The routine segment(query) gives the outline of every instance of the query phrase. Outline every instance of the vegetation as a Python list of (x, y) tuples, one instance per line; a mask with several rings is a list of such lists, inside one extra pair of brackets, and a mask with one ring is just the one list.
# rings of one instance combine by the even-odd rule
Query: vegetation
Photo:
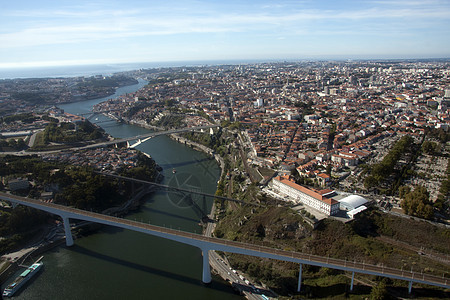
[(14, 100), (21, 100), (35, 104), (45, 103), (46, 98), (49, 98), (49, 94), (48, 93), (34, 92), (17, 92), (11, 95)]
[(0, 217), (0, 235), (3, 239), (0, 239), (0, 255), (11, 251), (20, 249), (33, 235), (48, 219), (49, 215), (44, 212), (23, 206), (19, 206), (12, 210), (8, 209), (2, 209)]
[(447, 131), (442, 128), (437, 129), (433, 128), (426, 128), (426, 133), (429, 138), (435, 139), (440, 142), (444, 144), (450, 141), (450, 132)]
[(382, 281), (380, 282), (372, 288), (372, 290), (370, 294), (370, 299), (373, 300), (383, 300), (388, 299), (390, 298), (387, 291), (386, 286), (386, 284)]
[[(351, 223), (346, 224), (330, 219), (323, 220), (315, 230), (308, 225), (302, 215), (283, 207), (252, 208), (240, 206), (231, 211), (227, 211), (222, 219), (217, 225), (215, 234), (219, 237), (283, 249), (369, 263), (407, 269), (412, 268), (440, 276), (444, 273), (450, 275), (446, 266), (422, 256), (408, 248), (404, 248), (402, 243), (410, 245), (418, 249), (424, 245), (444, 254), (450, 253), (448, 246), (450, 230), (438, 227), (425, 222), (419, 222), (382, 213), (372, 208), (362, 214), (360, 218)], [(296, 288), (299, 265), (290, 263), (231, 254), (228, 258), (233, 267), (243, 271), (254, 280), (263, 282), (282, 295), (293, 294)], [(349, 279), (344, 272), (303, 265), (304, 295), (308, 298), (325, 297), (331, 295), (346, 294), (345, 286), (349, 286)], [(386, 287), (381, 284), (375, 284), (372, 294), (385, 295)], [(369, 297), (370, 289), (363, 292)]]
[(222, 128), (220, 128), (213, 134), (190, 132), (181, 133), (183, 134), (181, 135), (188, 139), (203, 145), (212, 149), (222, 157), (229, 153), (229, 148), (232, 142), (231, 137), (226, 136), (223, 133)]
[(122, 170), (121, 175), (127, 177), (134, 178), (142, 180), (151, 181), (155, 182), (158, 181), (158, 175), (157, 166), (154, 160), (148, 157), (142, 153), (138, 151), (138, 157), (137, 166), (133, 168)]
[(20, 121), (23, 123), (31, 124), (32, 123), (39, 118), (36, 117), (32, 115), (34, 114), (30, 113), (21, 113), (23, 114), (18, 114), (7, 116), (1, 117), (0, 119), (0, 123), (7, 124), (9, 124), (13, 122)]
[(7, 140), (5, 139), (0, 139), (0, 151), (6, 151), (10, 150), (19, 151), (26, 149), (28, 147), (23, 138), (16, 139), (12, 138)]
[(437, 143), (433, 142), (426, 140), (428, 141), (424, 141), (422, 145), (422, 152), (430, 155), (434, 154), (438, 149), (438, 145), (439, 146)]
[(44, 143), (47, 144), (51, 142), (64, 143), (71, 143), (90, 140), (94, 140), (103, 137), (102, 130), (101, 130), (88, 121), (87, 120), (76, 125), (72, 123), (50, 123), (45, 129), (44, 134)]
[(429, 194), (426, 188), (422, 186), (415, 187), (414, 191), (411, 191), (409, 187), (404, 186), (399, 189), (400, 197), (404, 200), (400, 203), (402, 208), (406, 214), (426, 219), (433, 219), (433, 207), (429, 199)]
[[(119, 205), (126, 201), (131, 193), (131, 184), (123, 183), (119, 184), (118, 180), (96, 174), (93, 168), (85, 167), (68, 166), (57, 162), (45, 162), (36, 156), (19, 157), (15, 156), (0, 157), (0, 176), (7, 179), (12, 178), (24, 177), (33, 182), (32, 187), (18, 194), (38, 199), (43, 189), (55, 192), (54, 202), (87, 210), (102, 211), (107, 208)], [(43, 212), (19, 205), (16, 209), (2, 209), (0, 217), (0, 234), (3, 238), (0, 242), (0, 254), (16, 249), (24, 244), (39, 227), (52, 217)], [(137, 167), (123, 170), (121, 175), (153, 181), (157, 178), (156, 164), (153, 160), (140, 153), (138, 157)]]
[(171, 114), (169, 115), (165, 115), (162, 117), (157, 121), (152, 122), (152, 125), (157, 126), (161, 126), (167, 128), (177, 128), (181, 127), (183, 123), (184, 117), (183, 115), (179, 115)]
[(450, 196), (449, 198), (450, 192), (450, 157), (447, 162), (446, 177), (442, 182), (439, 190), (439, 194), (437, 199), (434, 204), (434, 207), (442, 214), (449, 216), (450, 214)]
[[(412, 156), (415, 150), (413, 140), (409, 135), (405, 135), (398, 141), (380, 163), (374, 164), (371, 168), (370, 175), (365, 178), (364, 182), (364, 186), (368, 189), (370, 189), (380, 185), (380, 184), (385, 182), (388, 178), (396, 172), (396, 177), (401, 175), (399, 168), (395, 169), (399, 161), (402, 157)], [(396, 181), (393, 178), (390, 179), (394, 182)]]

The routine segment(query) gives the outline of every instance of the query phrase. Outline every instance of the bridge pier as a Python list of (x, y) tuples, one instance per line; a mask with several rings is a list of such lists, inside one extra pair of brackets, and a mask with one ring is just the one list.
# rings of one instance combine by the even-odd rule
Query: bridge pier
[(205, 248), (201, 248), (203, 257), (202, 280), (203, 283), (207, 284), (211, 282), (211, 276), (209, 260), (209, 249)]
[(353, 291), (354, 279), (355, 272), (352, 272), (352, 276), (351, 280), (350, 291)]
[(414, 282), (410, 281), (409, 283), (408, 290), (408, 294), (411, 294), (412, 290), (412, 283)]
[(62, 216), (61, 216), (63, 220), (64, 230), (65, 230), (66, 242), (66, 246), (71, 246), (74, 244), (73, 239), (71, 232), (70, 221), (68, 217)]
[(297, 292), (300, 292), (301, 290), (301, 286), (302, 270), (302, 264), (300, 264), (299, 269), (299, 276), (298, 283)]

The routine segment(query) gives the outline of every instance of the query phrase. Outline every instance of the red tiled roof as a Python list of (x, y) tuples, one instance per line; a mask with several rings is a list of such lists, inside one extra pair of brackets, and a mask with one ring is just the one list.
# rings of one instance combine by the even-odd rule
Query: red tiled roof
[(285, 176), (277, 176), (275, 179), (285, 184), (289, 185), (289, 186), (314, 198), (326, 203), (330, 205), (338, 203), (339, 202), (333, 199), (324, 197), (320, 194), (314, 191), (302, 186), (297, 184), (289, 179), (289, 177)]

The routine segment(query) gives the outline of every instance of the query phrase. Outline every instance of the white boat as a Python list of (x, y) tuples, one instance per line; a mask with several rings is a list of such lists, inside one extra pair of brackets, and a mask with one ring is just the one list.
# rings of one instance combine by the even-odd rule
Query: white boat
[(3, 292), (3, 296), (7, 297), (11, 297), (16, 292), (30, 279), (40, 270), (43, 265), (43, 263), (39, 262), (40, 263), (35, 263), (29, 267), (24, 271), (10, 284), (5, 288)]

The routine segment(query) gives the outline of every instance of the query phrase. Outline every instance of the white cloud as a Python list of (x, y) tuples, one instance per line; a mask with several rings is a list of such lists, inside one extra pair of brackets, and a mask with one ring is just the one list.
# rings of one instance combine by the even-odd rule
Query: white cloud
[[(251, 13), (236, 13), (218, 12), (205, 14), (202, 10), (191, 13), (157, 15), (151, 8), (120, 10), (116, 9), (104, 10), (85, 9), (69, 10), (57, 9), (53, 10), (17, 11), (6, 13), (11, 16), (31, 18), (32, 17), (46, 17), (45, 23), (32, 23), (27, 27), (6, 33), (0, 34), (0, 48), (20, 47), (82, 42), (109, 39), (158, 35), (167, 35), (197, 33), (213, 33), (267, 31), (281, 26), (288, 32), (305, 31), (305, 27), (313, 21), (315, 26), (324, 27), (331, 21), (343, 23), (353, 21), (367, 22), (386, 19), (386, 22), (400, 18), (407, 18), (412, 20), (423, 19), (450, 19), (450, 7), (430, 7), (417, 9), (406, 4), (406, 7), (397, 9), (373, 8), (354, 10), (348, 9), (338, 10), (322, 10), (314, 9), (295, 11), (287, 11), (283, 13), (272, 13), (268, 11)], [(401, 3), (411, 3), (416, 1), (401, 1)], [(377, 4), (385, 1), (376, 1)], [(178, 8), (179, 12), (184, 10)], [(342, 30), (336, 27), (337, 31)]]
[(415, 0), (395, 1), (376, 0), (359, 5), (336, 8), (321, 9), (316, 1), (298, 2), (283, 1), (266, 4), (240, 4), (239, 8), (230, 8), (225, 4), (220, 9), (208, 2), (181, 3), (174, 5), (167, 3), (162, 6), (150, 3), (145, 6), (129, 5), (123, 9), (117, 7), (118, 3), (106, 6), (96, 3), (86, 6), (58, 7), (51, 9), (0, 11), (0, 61), (6, 61), (19, 49), (24, 53), (26, 48), (41, 47), (58, 45), (58, 47), (48, 47), (49, 53), (54, 48), (63, 49), (66, 44), (71, 48), (82, 47), (87, 56), (94, 47), (99, 52), (103, 45), (113, 46), (117, 44), (117, 48), (108, 49), (111, 53), (115, 52), (126, 51), (124, 45), (133, 44), (135, 52), (140, 47), (145, 50), (163, 52), (159, 42), (164, 41), (169, 44), (173, 44), (179, 40), (193, 38), (207, 42), (216, 38), (216, 43), (223, 37), (223, 48), (238, 46), (228, 44), (227, 39), (235, 41), (240, 38), (240, 49), (249, 49), (270, 40), (279, 39), (281, 44), (293, 38), (299, 37), (303, 38), (320, 36), (322, 40), (327, 40), (327, 36), (358, 37), (369, 35), (378, 37), (413, 36), (416, 32), (425, 31), (432, 27), (446, 33), (450, 19), (450, 5), (440, 1), (429, 1), (424, 5)]

